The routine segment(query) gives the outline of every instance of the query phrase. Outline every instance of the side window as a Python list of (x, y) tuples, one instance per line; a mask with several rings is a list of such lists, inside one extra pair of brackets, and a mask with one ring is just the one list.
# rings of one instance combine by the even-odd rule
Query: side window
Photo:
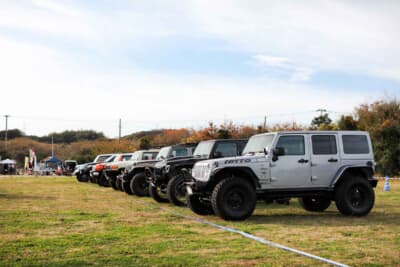
[(233, 143), (219, 143), (216, 148), (215, 150), (215, 154), (219, 154), (222, 157), (230, 157), (237, 156), (237, 144)]
[(280, 147), (284, 149), (284, 155), (305, 155), (305, 147), (304, 136), (292, 135), (288, 136), (282, 136), (280, 137), (278, 142), (277, 147)]
[(313, 154), (316, 155), (326, 155), (337, 154), (337, 148), (336, 139), (334, 135), (313, 135), (312, 138), (312, 142)]
[(365, 135), (343, 135), (342, 137), (344, 153), (347, 154), (369, 154), (369, 148), (367, 138)]

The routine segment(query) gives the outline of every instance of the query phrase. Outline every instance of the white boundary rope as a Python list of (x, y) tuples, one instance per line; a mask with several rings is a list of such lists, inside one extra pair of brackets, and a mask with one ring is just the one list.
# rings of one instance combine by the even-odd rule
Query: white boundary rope
[[(392, 178), (388, 177), (389, 180), (400, 180), (400, 178), (396, 177)], [(385, 180), (387, 178), (385, 177), (374, 177), (377, 179), (381, 180)]]
[(243, 231), (213, 223), (206, 220), (194, 217), (181, 214), (162, 207), (157, 206), (153, 204), (144, 202), (134, 199), (135, 202), (156, 208), (157, 208), (170, 214), (177, 217), (183, 218), (194, 221), (214, 227), (218, 229), (238, 234), (244, 237), (258, 242), (267, 245), (297, 254), (303, 256), (307, 257), (326, 263), (330, 264), (334, 266), (343, 267), (349, 267), (349, 265), (344, 264), (328, 259), (311, 254), (303, 251), (285, 246), (250, 234)]

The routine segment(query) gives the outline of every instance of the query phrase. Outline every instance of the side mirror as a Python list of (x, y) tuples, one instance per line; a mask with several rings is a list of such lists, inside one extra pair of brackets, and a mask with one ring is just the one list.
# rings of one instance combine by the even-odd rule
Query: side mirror
[(283, 147), (276, 147), (275, 150), (275, 152), (277, 156), (281, 156), (285, 155), (285, 151)]
[(271, 151), (273, 151), (272, 161), (277, 161), (280, 155), (281, 156), (285, 154), (284, 148), (280, 147), (277, 147)]
[(267, 148), (264, 148), (263, 151), (265, 155), (268, 155), (268, 151)]

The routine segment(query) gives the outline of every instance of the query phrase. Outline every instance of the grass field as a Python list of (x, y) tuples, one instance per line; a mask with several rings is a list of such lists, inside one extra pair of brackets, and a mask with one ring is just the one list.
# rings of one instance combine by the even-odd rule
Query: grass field
[[(255, 265), (268, 266), (321, 266), (320, 262), (264, 245), (237, 235), (173, 215), (169, 211), (195, 216), (190, 210), (157, 203), (148, 198), (139, 198), (89, 183), (79, 183), (72, 177), (0, 177), (0, 266), (71, 266), (84, 265), (107, 266), (251, 266)], [(244, 222), (225, 222), (214, 216), (204, 217), (209, 221), (239, 229), (269, 240), (353, 266), (393, 266), (400, 265), (400, 182), (391, 182), (391, 192), (382, 192), (383, 182), (376, 188), (376, 205), (369, 216), (362, 218), (341, 217), (334, 204), (325, 213), (309, 213), (300, 208), (296, 200), (292, 200), (290, 206), (259, 204), (253, 216)], [(166, 210), (159, 210), (160, 205)]]

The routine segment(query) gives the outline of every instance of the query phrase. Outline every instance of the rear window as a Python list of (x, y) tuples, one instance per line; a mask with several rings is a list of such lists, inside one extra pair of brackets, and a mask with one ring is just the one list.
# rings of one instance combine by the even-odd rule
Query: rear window
[(343, 135), (342, 137), (344, 153), (347, 154), (369, 154), (369, 149), (367, 137), (364, 135)]

